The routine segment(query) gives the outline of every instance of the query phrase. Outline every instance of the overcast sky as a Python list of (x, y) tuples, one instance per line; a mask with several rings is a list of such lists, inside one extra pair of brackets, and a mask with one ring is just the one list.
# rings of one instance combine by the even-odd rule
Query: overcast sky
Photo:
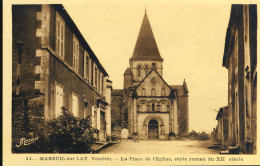
[[(227, 86), (228, 70), (222, 67), (222, 61), (224, 49), (224, 42), (229, 19), (231, 6), (229, 5), (204, 5), (150, 4), (146, 5), (149, 20), (161, 55), (164, 59), (163, 66), (164, 64), (163, 78), (171, 85), (182, 84), (185, 77), (188, 86), (189, 92), (190, 131), (193, 129), (197, 131), (205, 131), (210, 132), (217, 125), (216, 114), (213, 110), (227, 105)], [(112, 5), (102, 4), (83, 4), (64, 4), (65, 8), (68, 12), (108, 73), (113, 83), (113, 88), (118, 89), (123, 88), (123, 74), (126, 68), (129, 67), (129, 59), (132, 55), (137, 38), (141, 25), (145, 10), (145, 4), (116, 4)]]

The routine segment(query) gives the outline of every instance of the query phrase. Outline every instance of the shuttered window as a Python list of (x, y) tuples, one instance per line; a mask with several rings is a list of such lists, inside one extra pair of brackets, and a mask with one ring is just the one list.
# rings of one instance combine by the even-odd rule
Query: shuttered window
[(88, 55), (86, 51), (84, 51), (84, 78), (88, 80), (89, 78), (89, 59)]
[(59, 14), (60, 13), (56, 12), (56, 51), (57, 55), (61, 57), (63, 60), (64, 58), (65, 52), (64, 54), (65, 46), (65, 23), (63, 19)]
[(79, 108), (78, 100), (78, 96), (77, 95), (73, 93), (72, 96), (72, 112), (75, 117), (78, 117), (79, 115), (79, 109), (78, 106)]
[(79, 42), (75, 35), (73, 35), (73, 69), (77, 71), (78, 73), (79, 67)]
[(55, 117), (57, 117), (62, 114), (62, 112), (61, 108), (63, 105), (63, 96), (64, 98), (63, 88), (57, 84), (55, 86)]

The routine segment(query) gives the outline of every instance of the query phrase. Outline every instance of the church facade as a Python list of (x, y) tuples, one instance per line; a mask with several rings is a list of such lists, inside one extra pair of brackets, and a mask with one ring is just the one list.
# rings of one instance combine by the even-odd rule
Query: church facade
[(127, 128), (129, 136), (138, 136), (139, 139), (147, 140), (148, 139), (156, 139), (165, 140), (170, 138), (170, 136), (186, 136), (189, 132), (189, 118), (188, 95), (189, 92), (185, 80), (182, 85), (169, 85), (163, 78), (163, 58), (161, 57), (146, 11), (143, 20), (139, 34), (132, 57), (129, 60), (130, 67), (127, 68), (124, 74), (124, 89), (116, 89), (112, 91), (112, 132), (118, 135), (123, 128)]

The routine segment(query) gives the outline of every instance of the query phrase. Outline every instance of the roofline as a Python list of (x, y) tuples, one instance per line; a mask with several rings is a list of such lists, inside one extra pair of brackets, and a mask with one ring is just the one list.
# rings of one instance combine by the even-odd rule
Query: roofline
[(217, 121), (220, 117), (222, 117), (223, 114), (225, 109), (228, 109), (228, 106), (223, 106), (225, 107), (221, 107), (218, 112), (216, 118)]
[(80, 40), (82, 45), (84, 49), (86, 49), (90, 56), (97, 64), (100, 69), (104, 72), (104, 76), (109, 76), (108, 74), (102, 65), (93, 51), (87, 42), (78, 28), (66, 10), (62, 4), (51, 4), (51, 6), (53, 6), (66, 20), (67, 25), (71, 27), (71, 31), (77, 36), (78, 40)]
[(137, 89), (142, 82), (144, 82), (145, 79), (150, 75), (152, 71), (155, 71), (164, 82), (171, 90), (175, 90), (171, 88), (168, 84), (157, 71), (157, 69), (156, 71), (153, 67), (150, 72), (145, 76), (147, 77), (144, 77), (142, 81), (137, 85), (136, 84), (135, 91)]
[(138, 58), (132, 57), (128, 60), (131, 61), (137, 60), (142, 61), (148, 61), (146, 60), (155, 61), (164, 61), (164, 59), (162, 58)]
[(231, 7), (230, 17), (228, 27), (226, 32), (225, 45), (224, 51), (223, 58), (222, 66), (227, 68), (228, 70), (229, 63), (229, 59), (231, 52), (232, 43), (233, 43), (232, 38), (234, 34), (233, 27), (234, 23), (240, 20), (237, 20), (237, 17), (243, 6), (242, 4), (233, 4)]
[(223, 108), (220, 108), (216, 117), (216, 121), (217, 120), (222, 116), (223, 112)]

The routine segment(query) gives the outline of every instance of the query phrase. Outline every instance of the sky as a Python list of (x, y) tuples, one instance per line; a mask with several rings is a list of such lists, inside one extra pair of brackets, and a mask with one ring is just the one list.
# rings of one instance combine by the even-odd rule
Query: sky
[(222, 66), (222, 60), (223, 56), (226, 32), (230, 15), (231, 5), (210, 4), (208, 5), (203, 4), (199, 5), (181, 4), (151, 4), (147, 3), (131, 4), (82, 4), (63, 4), (65, 8), (92, 49), (109, 75), (109, 77), (113, 82), (113, 89), (123, 89), (123, 73), (129, 65), (129, 59), (132, 55), (141, 25), (145, 10), (145, 5), (152, 29), (161, 55), (164, 60), (163, 64), (164, 68), (163, 73), (163, 77), (169, 85), (175, 85), (182, 84), (185, 78), (189, 91), (189, 114), (190, 130), (211, 132), (217, 123), (216, 115), (219, 108), (227, 105), (228, 101), (228, 92), (227, 88), (228, 82), (228, 70)]

